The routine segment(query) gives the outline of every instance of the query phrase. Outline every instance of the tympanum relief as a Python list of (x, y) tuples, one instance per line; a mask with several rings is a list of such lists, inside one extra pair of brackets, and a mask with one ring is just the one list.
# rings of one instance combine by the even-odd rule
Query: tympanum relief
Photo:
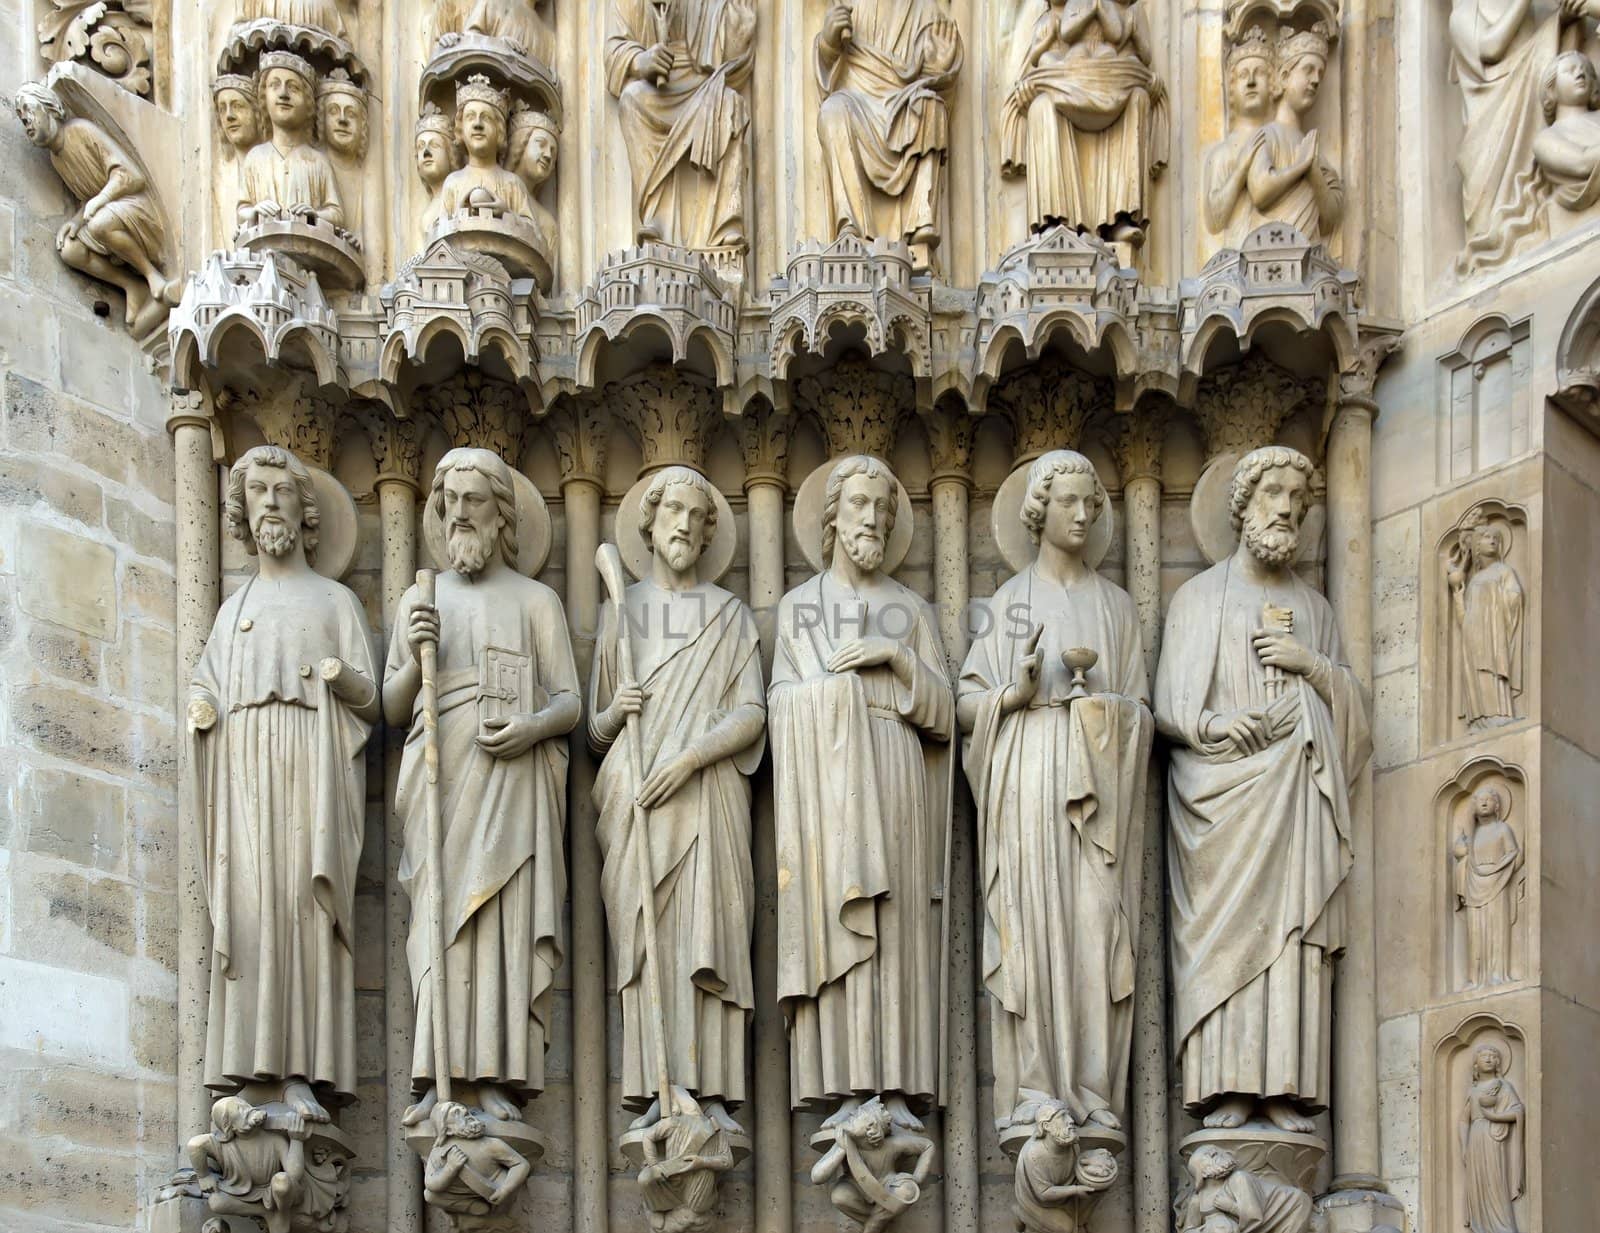
[(380, 708), (371, 634), (360, 602), (348, 588), (317, 570), (322, 537), (354, 513), (330, 499), (336, 481), (270, 444), (245, 452), (230, 470), (225, 511), (229, 529), (259, 561), (257, 572), (222, 605), (189, 690), (184, 788), (204, 829), (206, 894), (213, 936), (205, 1081), (218, 1098), (210, 1131), (188, 1145), (199, 1188), (213, 1213), (258, 1216), (273, 1230), (344, 1227), (333, 1216), (348, 1200), (350, 1145), (332, 1117), (357, 1087), (354, 1009), (353, 900), (365, 825), (365, 743)]

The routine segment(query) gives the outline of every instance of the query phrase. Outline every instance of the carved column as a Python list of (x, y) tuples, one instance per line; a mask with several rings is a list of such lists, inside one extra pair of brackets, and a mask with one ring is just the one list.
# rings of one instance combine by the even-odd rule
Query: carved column
[[(1168, 1047), (1167, 1043), (1164, 838), (1160, 763), (1154, 763), (1146, 803), (1132, 1063), (1132, 1142), (1135, 1188), (1135, 1227), (1139, 1233), (1165, 1233), (1172, 1222), (1168, 1154)], [(1123, 419), (1115, 445), (1122, 486), (1126, 552), (1126, 583), (1137, 608), (1148, 674), (1153, 682), (1161, 632), (1160, 523), (1162, 492), (1160, 466), (1166, 423), (1165, 412), (1147, 407)]]
[[(571, 872), (572, 1069), (574, 1190), (573, 1203), (574, 1233), (606, 1233), (608, 1226), (608, 1077), (605, 931), (601, 890), (601, 860), (595, 833), (596, 816), (591, 796), (595, 767), (581, 724), (571, 737), (568, 838)], [(571, 401), (552, 416), (566, 517), (566, 603), (580, 680), (587, 681), (593, 653), (599, 614), (599, 577), (593, 562), (601, 540), (601, 509), (605, 457), (610, 425), (596, 400)]]
[[(944, 1119), (944, 1227), (951, 1232), (979, 1227), (979, 1168), (976, 1051), (952, 1050), (951, 1043), (976, 1040), (976, 991), (974, 901), (973, 828), (969, 796), (959, 791), (955, 803), (949, 885), (943, 889), (950, 918), (949, 995), (943, 1053), (947, 1076)], [(959, 672), (967, 650), (966, 608), (969, 596), (969, 534), (970, 460), (976, 420), (957, 404), (935, 413), (928, 422), (932, 471), (930, 483), (934, 537), (934, 591), (940, 633), (952, 677)]]
[[(218, 515), (218, 475), (213, 451), (212, 420), (202, 393), (174, 392), (168, 428), (173, 437), (175, 472), (176, 640), (177, 652), (175, 698), (184, 697), (220, 604), (220, 525)], [(182, 808), (180, 793), (179, 839), (178, 1036), (178, 1096), (177, 1147), (180, 1153), (190, 1137), (208, 1128), (211, 1099), (203, 1083), (209, 989), (210, 925), (204, 881), (202, 845), (189, 839), (199, 823)]]
[[(770, 1233), (788, 1233), (792, 1227), (792, 1147), (787, 1038), (776, 990), (777, 944), (776, 860), (771, 790), (756, 792), (753, 860), (757, 897), (754, 931), (755, 1046), (754, 1067), (754, 1109), (755, 1227)], [(768, 669), (775, 644), (776, 609), (785, 589), (784, 520), (791, 421), (763, 403), (748, 410), (741, 424), (746, 467), (744, 486), (748, 504), (749, 566), (749, 603), (755, 615)]]

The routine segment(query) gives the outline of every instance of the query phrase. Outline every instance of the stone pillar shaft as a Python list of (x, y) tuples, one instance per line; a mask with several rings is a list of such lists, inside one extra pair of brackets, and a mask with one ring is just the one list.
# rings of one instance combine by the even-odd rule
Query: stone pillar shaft
[[(205, 415), (177, 413), (168, 425), (173, 437), (175, 472), (176, 628), (176, 691), (180, 726), (185, 720), (188, 688), (220, 604), (220, 526), (218, 516), (218, 478), (212, 443), (211, 422)], [(210, 923), (204, 884), (203, 847), (194, 837), (198, 822), (179, 807), (178, 1098), (177, 1147), (180, 1153), (190, 1137), (204, 1132), (209, 1124), (210, 1097), (203, 1083), (210, 968)]]
[[(1369, 764), (1352, 791), (1351, 821), (1354, 862), (1344, 890), (1352, 929), (1335, 978), (1334, 1165), (1336, 1183), (1380, 1189), (1373, 869), (1372, 771)], [(1375, 405), (1369, 398), (1343, 393), (1329, 433), (1326, 454), (1328, 497), (1328, 596), (1337, 618), (1349, 664), (1369, 692), (1372, 679), (1372, 628), (1371, 429)]]
[[(757, 890), (754, 932), (755, 1032), (753, 1146), (755, 1177), (755, 1227), (773, 1233), (790, 1233), (792, 1226), (792, 1147), (787, 1036), (776, 993), (776, 862), (770, 792), (758, 794), (752, 856)], [(749, 599), (762, 638), (764, 658), (770, 663), (775, 643), (776, 609), (784, 590), (784, 480), (776, 474), (751, 475), (746, 482), (749, 536)]]

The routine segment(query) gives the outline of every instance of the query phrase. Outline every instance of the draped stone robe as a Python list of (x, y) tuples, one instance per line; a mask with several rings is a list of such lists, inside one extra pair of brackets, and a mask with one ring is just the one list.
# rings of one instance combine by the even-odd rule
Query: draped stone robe
[[(1156, 684), (1156, 717), (1162, 733), (1172, 742), (1168, 791), (1174, 1029), (1182, 1065), (1185, 1104), (1196, 1111), (1225, 1093), (1294, 1097), (1306, 1109), (1323, 1108), (1328, 1100), (1332, 958), (1344, 945), (1344, 899), (1335, 895), (1352, 865), (1348, 792), (1371, 752), (1362, 687), (1345, 663), (1332, 610), (1326, 599), (1293, 575), (1267, 588), (1243, 578), (1231, 556), (1180, 587), (1169, 610)], [(1295, 638), (1326, 659), (1327, 700), (1304, 677), (1285, 673), (1273, 684), (1250, 643), (1266, 602), (1293, 608)], [(1240, 757), (1228, 742), (1203, 737), (1205, 719), (1244, 707), (1268, 710), (1272, 739), (1266, 750)]]
[(1491, 1076), (1472, 1082), (1462, 1114), (1462, 1142), (1465, 1170), (1466, 1226), (1470, 1233), (1518, 1233), (1514, 1201), (1524, 1188), (1524, 1107), (1513, 1084), (1502, 1076)]
[[(1124, 1108), (1131, 1041), (1145, 796), (1153, 727), (1137, 612), (1128, 594), (1094, 573), (1065, 588), (1041, 576), (1035, 564), (1003, 585), (990, 603), (991, 624), (969, 651), (957, 694), (980, 699), (977, 721), (962, 754), (977, 808), (983, 901), (982, 979), (991, 997), (996, 1119), (1009, 1119), (1026, 1089), (1065, 1101), (1080, 1124), (1093, 1111), (1108, 1109), (1120, 1119)], [(1024, 653), (1030, 628), (1042, 623), (1040, 687), (1028, 707), (1002, 715), (1001, 699)], [(1059, 654), (1075, 645), (1096, 649), (1101, 657), (1086, 676), (1093, 697), (1067, 705), (1072, 679)]]
[(279, 583), (253, 578), (223, 603), (195, 674), (191, 694), (212, 702), (219, 719), (211, 730), (190, 735), (183, 787), (203, 834), (207, 900), (212, 921), (212, 957), (204, 1082), (213, 1089), (228, 1090), (249, 1081), (300, 1078), (348, 1099), (356, 1090), (352, 941), (353, 894), (365, 827), (365, 744), (370, 730), (319, 676), (320, 660), (335, 655), (376, 686), (374, 655), (364, 611), (353, 593), (338, 583), (313, 574)]
[[(158, 211), (145, 180), (132, 158), (96, 125), (84, 119), (72, 118), (63, 123), (61, 149), (50, 152), (51, 165), (72, 195), (81, 203), (86, 203), (107, 187), (114, 175), (120, 175), (124, 183), (123, 192), (105, 203), (99, 211), (115, 219), (154, 264), (159, 264), (162, 250), (162, 227)], [(78, 239), (101, 256), (111, 256), (87, 230), (79, 230)]]
[(501, 166), (479, 167), (469, 164), (450, 173), (441, 186), (438, 201), (438, 217), (447, 219), (467, 210), (473, 193), (480, 189), (490, 194), (498, 207), (506, 213), (530, 220), (534, 220), (534, 204), (526, 184), (516, 173)]
[[(941, 1087), (942, 896), (949, 841), (954, 705), (927, 602), (897, 582), (880, 576), (858, 597), (824, 572), (787, 594), (779, 605), (779, 630), (768, 700), (773, 755), (778, 877), (778, 992), (791, 1026), (791, 1100), (796, 1107), (858, 1093), (899, 1092), (913, 1098), (933, 1099)], [(865, 633), (894, 637), (914, 653), (913, 683), (902, 686), (889, 666), (831, 674), (825, 665), (833, 651)]]
[[(1252, 202), (1246, 236), (1258, 227), (1273, 222), (1287, 223), (1313, 242), (1327, 237), (1333, 231), (1333, 220), (1323, 218), (1309, 170), (1268, 208), (1263, 209)], [(1255, 157), (1275, 170), (1292, 165), (1298, 157), (1305, 133), (1275, 120), (1261, 126), (1265, 141)], [(1334, 186), (1337, 213), (1342, 215), (1344, 195), (1342, 179), (1331, 162), (1319, 157), (1319, 170)]]
[[(644, 835), (648, 837), (670, 1080), (705, 1100), (744, 1101), (746, 1086), (746, 1031), (755, 1004), (749, 943), (755, 903), (751, 850), (751, 790), (748, 778), (760, 763), (765, 737), (759, 736), (741, 751), (699, 770), (680, 790), (645, 814)], [(679, 755), (741, 706), (766, 707), (754, 619), (737, 597), (710, 583), (676, 594), (645, 580), (627, 589), (628, 627), (637, 682), (650, 696), (637, 720), (643, 776)], [(655, 1031), (645, 985), (639, 834), (633, 803), (642, 784), (634, 779), (630, 736), (625, 728), (600, 764), (593, 789), (603, 867), (602, 883), (623, 1014), (622, 1082), (625, 1102), (643, 1109), (657, 1094)], [(616, 610), (608, 603), (603, 607), (591, 683), (591, 716), (609, 706), (619, 680)]]
[(1487, 718), (1511, 719), (1514, 715), (1514, 698), (1523, 691), (1522, 621), (1525, 595), (1515, 569), (1503, 561), (1497, 561), (1473, 571), (1456, 608), (1463, 642), (1460, 657), (1462, 693), (1461, 717), (1470, 725)]
[(940, 169), (949, 149), (948, 109), (941, 92), (952, 83), (963, 61), (959, 46), (952, 66), (935, 76), (922, 68), (931, 25), (949, 16), (938, 0), (857, 0), (852, 6), (852, 38), (838, 57), (817, 45), (815, 72), (824, 95), (818, 121), (831, 221), (835, 228), (852, 223), (862, 235), (904, 240), (922, 227), (936, 227)]
[(605, 49), (607, 87), (618, 100), (639, 220), (660, 226), (663, 240), (691, 248), (713, 247), (744, 238), (745, 135), (750, 121), (749, 103), (742, 90), (751, 75), (754, 44), (742, 50), (730, 46), (725, 25), (730, 0), (678, 0), (669, 7), (665, 41), (673, 57), (672, 69), (661, 83), (630, 77), (635, 57), (662, 39), (654, 24), (652, 0), (612, 0), (612, 31)]
[[(531, 655), (535, 686), (551, 696), (579, 691), (563, 605), (544, 584), (507, 571), (491, 587), (470, 583), (451, 570), (437, 579), (440, 796), (444, 827), (442, 870), (450, 1063), (454, 1079), (502, 1084), (521, 1097), (542, 1091), (552, 983), (562, 955), (561, 923), (566, 889), (564, 840), (568, 749), (565, 738), (546, 739), (515, 758), (497, 759), (477, 746), (481, 661), (489, 647)], [(423, 725), (419, 690), (400, 766), (394, 807), (404, 822), (404, 850), (398, 876), (413, 905), (407, 951), (417, 1012), (412, 1077), (419, 1090), (434, 1078), (431, 961), (426, 866), (428, 858)], [(385, 673), (392, 675), (411, 660), (406, 635), (418, 595), (414, 586), (401, 599)]]
[(1467, 936), (1468, 978), (1472, 987), (1511, 980), (1512, 932), (1518, 913), (1516, 878), (1523, 864), (1523, 854), (1514, 830), (1503, 820), (1478, 823), (1468, 839), (1467, 855), (1455, 858), (1454, 891), (1459, 909), (1465, 913)]
[(336, 176), (331, 160), (324, 151), (308, 143), (294, 145), (281, 153), (271, 141), (262, 141), (245, 154), (240, 175), (240, 210), (273, 201), (286, 213), (294, 206), (306, 206), (322, 221), (337, 227), (345, 226), (345, 216)]

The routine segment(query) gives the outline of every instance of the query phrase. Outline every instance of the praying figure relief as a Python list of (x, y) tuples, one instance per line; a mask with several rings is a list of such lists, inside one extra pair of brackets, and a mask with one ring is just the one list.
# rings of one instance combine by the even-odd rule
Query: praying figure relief
[(1311, 496), (1312, 462), (1292, 449), (1271, 446), (1248, 453), (1237, 463), (1230, 489), (1230, 520), (1242, 536), (1236, 552), (1180, 587), (1170, 604), (1156, 684), (1156, 719), (1171, 745), (1168, 793), (1174, 1029), (1185, 1105), (1210, 1127), (1231, 1128), (1261, 1114), (1283, 1131), (1312, 1132), (1312, 1114), (1328, 1105), (1333, 958), (1345, 944), (1345, 906), (1338, 892), (1351, 866), (1349, 789), (1371, 752), (1362, 686), (1344, 660), (1332, 608), (1291, 570)]
[(142, 167), (124, 147), (94, 121), (70, 115), (61, 97), (47, 84), (29, 82), (17, 88), (14, 109), (30, 142), (49, 153), (52, 168), (81, 207), (56, 233), (56, 248), (65, 265), (121, 290), (125, 297), (125, 322), (136, 337), (144, 337), (159, 328), (181, 295), (182, 279), (171, 279), (163, 269), (164, 223)]
[(1452, 546), (1446, 567), (1454, 620), (1459, 639), (1459, 716), (1471, 732), (1510, 724), (1516, 719), (1515, 700), (1523, 688), (1523, 637), (1524, 590), (1516, 571), (1505, 559), (1511, 545), (1511, 529), (1505, 521), (1488, 519), (1481, 510), (1472, 510), (1463, 520), (1456, 543)]
[[(622, 1090), (624, 1106), (641, 1114), (630, 1132), (680, 1120), (700, 1127), (692, 1133), (630, 1134), (644, 1148), (654, 1181), (645, 1194), (652, 1211), (676, 1183), (688, 1208), (696, 1206), (687, 1172), (706, 1171), (714, 1195), (715, 1173), (733, 1164), (726, 1136), (744, 1134), (728, 1110), (746, 1099), (746, 1037), (755, 1002), (749, 943), (756, 901), (751, 856), (751, 776), (763, 753), (766, 709), (755, 620), (740, 599), (696, 574), (711, 540), (734, 530), (721, 526), (711, 482), (693, 469), (674, 465), (657, 472), (632, 511), (649, 554), (650, 574), (624, 591), (616, 549), (603, 549), (602, 575), (617, 592), (603, 609), (592, 674), (588, 731), (591, 747), (603, 757), (593, 789), (603, 863), (602, 884), (622, 1013)], [(715, 1151), (706, 1145), (723, 1131)]]
[(1250, 173), (1266, 141), (1266, 126), (1272, 115), (1273, 50), (1264, 28), (1251, 25), (1229, 47), (1225, 61), (1230, 132), (1207, 152), (1204, 168), (1204, 217), (1207, 227), (1227, 248), (1239, 248), (1251, 231), (1254, 216), (1249, 188)]
[[(394, 804), (405, 830), (399, 877), (413, 905), (407, 949), (417, 1014), (411, 1082), (422, 1098), (404, 1115), (407, 1128), (432, 1120), (435, 1153), (450, 1141), (522, 1134), (520, 1104), (542, 1090), (553, 978), (562, 958), (561, 922), (566, 886), (563, 844), (568, 753), (565, 738), (580, 718), (578, 684), (565, 614), (553, 590), (517, 572), (517, 505), (511, 472), (497, 454), (481, 449), (451, 449), (438, 464), (428, 498), (428, 516), (441, 521), (449, 566), (436, 580), (424, 575), (401, 599), (385, 672), (384, 709), (388, 723), (408, 729)], [(493, 1190), (490, 1207), (503, 1206), (516, 1186), (473, 1182), (488, 1168), (515, 1170), (508, 1156), (462, 1142), (433, 1166), (441, 1184), (427, 1189), (430, 1203), (453, 1211), (450, 1186)], [(464, 1105), (479, 1123), (465, 1122), (452, 1104)]]
[(815, 69), (824, 96), (818, 118), (829, 222), (835, 239), (846, 232), (863, 238), (880, 237), (935, 249), (943, 231), (938, 212), (942, 176), (949, 145), (948, 108), (944, 97), (959, 72), (964, 55), (960, 33), (943, 0), (858, 0), (828, 6), (815, 42)]
[(1085, 545), (1107, 498), (1091, 461), (1076, 452), (1054, 450), (1031, 464), (1020, 517), (1039, 549), (1033, 564), (1000, 587), (990, 604), (990, 620), (969, 651), (958, 686), (957, 717), (966, 738), (963, 759), (977, 809), (984, 909), (981, 973), (991, 1002), (995, 1119), (1002, 1129), (1046, 1097), (1063, 1103), (1077, 1124), (1120, 1129), (1129, 1073), (1146, 780), (1154, 728), (1137, 613), (1129, 594), (1102, 578), (1084, 558)]
[(325, 223), (342, 233), (345, 223), (345, 212), (334, 169), (327, 153), (312, 142), (316, 110), (316, 75), (310, 63), (290, 51), (270, 51), (260, 58), (259, 91), (270, 126), (270, 138), (254, 146), (245, 156), (241, 173), (238, 224), (242, 232), (263, 223), (283, 219)]
[[(204, 832), (206, 893), (213, 935), (204, 1082), (219, 1094), (210, 1135), (189, 1145), (201, 1186), (214, 1212), (259, 1215), (332, 1205), (306, 1175), (332, 1147), (325, 1141), (332, 1109), (353, 1099), (357, 1085), (352, 938), (355, 884), (366, 821), (365, 744), (379, 709), (372, 641), (360, 601), (349, 589), (313, 570), (322, 516), (311, 474), (293, 455), (275, 446), (259, 446), (242, 455), (229, 472), (226, 508), (228, 530), (259, 560), (258, 572), (223, 603), (190, 685), (183, 789)], [(337, 1181), (313, 1168), (312, 1181)], [(306, 1139), (318, 1133), (309, 1159)]]
[[(887, 1185), (873, 1154), (924, 1129), (910, 1106), (929, 1109), (941, 1095), (943, 886), (948, 857), (954, 704), (931, 609), (919, 596), (881, 572), (901, 490), (887, 464), (865, 455), (839, 461), (828, 475), (820, 522), (822, 572), (787, 594), (779, 606), (777, 643), (768, 700), (773, 753), (778, 879), (778, 989), (791, 1029), (791, 1099), (796, 1108), (838, 1106), (815, 1142), (831, 1142), (857, 1174), (850, 1153), (862, 1154), (877, 1181)], [(873, 1096), (881, 1097), (880, 1129), (851, 1130)], [(870, 1219), (835, 1186), (834, 1201), (860, 1223)], [(886, 1190), (914, 1200), (915, 1185)]]
[(1142, 246), (1148, 218), (1147, 184), (1166, 166), (1168, 137), (1165, 88), (1152, 69), (1152, 48), (1141, 0), (1046, 0), (1044, 12), (1037, 17), (1018, 81), (1004, 103), (1002, 172), (1026, 178), (1029, 229), (1038, 233), (1061, 222), (1104, 239)]
[(1328, 64), (1333, 30), (1319, 21), (1306, 31), (1281, 30), (1274, 52), (1273, 95), (1278, 104), (1273, 119), (1262, 127), (1245, 183), (1252, 204), (1249, 231), (1268, 222), (1285, 222), (1311, 240), (1331, 237), (1343, 216), (1345, 193), (1340, 173), (1324, 155), (1321, 137), (1317, 129), (1305, 130), (1304, 120), (1314, 105)]
[(1600, 76), (1592, 60), (1581, 51), (1567, 51), (1556, 57), (1542, 73), (1540, 95), (1545, 126), (1533, 140), (1533, 153), (1539, 168), (1552, 188), (1554, 201), (1566, 211), (1584, 211), (1600, 199)]
[(1467, 989), (1503, 984), (1512, 979), (1512, 943), (1521, 895), (1520, 875), (1525, 857), (1515, 831), (1509, 823), (1510, 795), (1500, 783), (1486, 783), (1472, 794), (1470, 830), (1456, 837), (1452, 850), (1455, 908), (1466, 917)]
[(1460, 1149), (1464, 1166), (1465, 1224), (1470, 1233), (1519, 1233), (1513, 1202), (1524, 1193), (1525, 1109), (1516, 1088), (1506, 1075), (1509, 1059), (1501, 1044), (1492, 1043), (1473, 1048), (1472, 1070), (1466, 1100), (1459, 1119)]
[(745, 160), (750, 111), (745, 91), (754, 64), (755, 0), (612, 0), (611, 32), (605, 50), (606, 85), (615, 98), (631, 170), (639, 241), (652, 239), (690, 248), (744, 247), (747, 240), (744, 200)]

